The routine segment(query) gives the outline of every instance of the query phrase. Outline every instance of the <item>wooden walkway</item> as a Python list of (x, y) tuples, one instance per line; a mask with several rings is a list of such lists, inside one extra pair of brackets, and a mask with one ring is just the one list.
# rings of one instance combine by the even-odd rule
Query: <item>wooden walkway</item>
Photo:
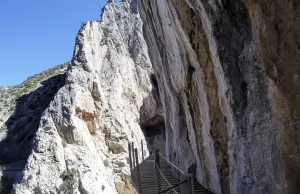
[[(157, 167), (156, 169), (155, 158), (155, 154), (152, 154), (139, 165), (141, 185), (141, 192), (139, 193), (146, 194), (157, 194), (156, 187), (156, 182), (158, 181), (159, 183), (160, 191), (163, 191), (179, 183), (179, 181), (174, 178), (173, 177), (171, 173), (171, 169), (168, 164), (167, 161), (161, 158), (160, 161), (160, 169), (159, 171)], [(212, 192), (210, 192), (202, 186), (195, 180), (194, 183), (194, 194), (212, 194)], [(132, 174), (132, 179), (134, 184), (138, 191), (137, 168), (134, 168)], [(165, 192), (163, 193), (167, 194), (181, 194), (181, 190), (180, 185), (176, 187), (175, 188)]]

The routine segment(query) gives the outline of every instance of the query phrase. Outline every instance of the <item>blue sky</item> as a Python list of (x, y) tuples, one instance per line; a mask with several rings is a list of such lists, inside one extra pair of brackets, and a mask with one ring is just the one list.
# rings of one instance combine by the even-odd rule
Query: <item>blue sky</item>
[(82, 22), (89, 20), (96, 20), (100, 19), (101, 9), (108, 0), (0, 0), (0, 86), (9, 86), (18, 84), (27, 79), (28, 77), (55, 66), (68, 61), (71, 59), (75, 42), (75, 38)]

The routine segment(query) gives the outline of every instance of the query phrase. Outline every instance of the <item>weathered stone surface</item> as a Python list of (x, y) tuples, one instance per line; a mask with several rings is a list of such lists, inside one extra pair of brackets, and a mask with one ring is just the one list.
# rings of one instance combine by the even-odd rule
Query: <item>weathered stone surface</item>
[(1, 95), (6, 92), (9, 88), (7, 87), (0, 87), (0, 95)]
[(159, 95), (159, 91), (157, 81), (154, 75), (151, 75), (150, 77), (152, 85), (152, 89), (148, 96), (143, 100), (143, 104), (140, 110), (140, 124), (141, 128), (145, 135), (147, 142), (148, 148), (151, 150), (159, 149), (163, 151), (165, 150), (165, 125), (163, 111), (161, 101)]
[(299, 126), (288, 127), (283, 130), (282, 126), (299, 120), (299, 86), (298, 81), (300, 52), (299, 47), (300, 10), (298, 1), (253, 1), (231, 1), (171, 0), (167, 1), (155, 0), (141, 0), (140, 7), (140, 13), (145, 25), (144, 32), (158, 84), (164, 112), (166, 130), (166, 148), (167, 156), (186, 171), (196, 166), (196, 176), (199, 182), (217, 193), (298, 193), (300, 189), (300, 170), (296, 163), (289, 156), (293, 155), (299, 156), (300, 150), (299, 139), (300, 133)]
[(63, 87), (59, 90), (42, 116), (33, 144), (33, 150), (29, 157), (23, 177), (19, 176), (19, 181), (26, 180), (27, 184), (17, 184), (14, 192), (25, 194), (33, 193), (33, 188), (40, 187), (44, 193), (56, 193), (62, 190), (64, 183), (62, 177), (63, 171), (70, 172), (75, 169), (73, 189), (75, 193), (135, 193), (135, 189), (131, 186), (127, 151), (129, 142), (134, 142), (136, 147), (141, 151), (140, 140), (146, 140), (139, 124), (140, 110), (144, 100), (152, 89), (150, 81), (150, 76), (153, 72), (149, 58), (146, 43), (143, 38), (142, 27), (142, 22), (138, 14), (131, 10), (131, 5), (125, 2), (116, 3), (111, 2), (104, 7), (101, 20), (89, 22), (83, 25), (77, 35), (73, 58), (66, 74), (66, 80)]
[[(5, 106), (0, 111), (0, 127), (7, 126), (0, 131), (0, 157), (10, 161), (18, 159), (28, 159), (25, 171), (16, 175), (16, 183), (13, 193), (31, 194), (38, 187), (45, 193), (59, 193), (65, 186), (64, 174), (70, 173), (72, 178), (72, 189), (76, 193), (136, 193), (130, 182), (127, 147), (127, 142), (134, 142), (136, 147), (140, 148), (140, 139), (146, 139), (148, 144), (144, 148), (166, 150), (166, 156), (186, 172), (194, 173), (199, 182), (216, 193), (270, 194), (277, 193), (300, 193), (300, 143), (300, 125), (286, 125), (299, 121), (300, 107), (299, 89), (300, 29), (300, 13), (299, 2), (295, 0), (252, 0), (220, 1), (188, 0), (126, 0), (120, 3), (110, 0), (105, 8), (100, 21), (88, 22), (82, 26), (76, 39), (73, 59), (66, 72), (45, 80), (38, 90), (36, 83), (31, 91), (25, 91), (21, 86), (23, 96), (17, 100), (17, 107)], [(5, 99), (8, 93), (15, 90), (8, 89), (0, 99)], [(145, 21), (143, 25), (140, 16)], [(151, 65), (152, 61), (154, 74)]]
[[(56, 93), (61, 81), (60, 76), (66, 71), (66, 67), (68, 63), (64, 63), (53, 68), (47, 70), (36, 75), (30, 77), (19, 85), (9, 87), (5, 87), (5, 92), (0, 95), (0, 141), (6, 137), (8, 131), (13, 132), (15, 137), (19, 135), (19, 131), (26, 135), (30, 131), (37, 131), (32, 129), (32, 127), (26, 127), (29, 125), (32, 118), (40, 119), (42, 113), (47, 106), (47, 102), (51, 101), (51, 99)], [(16, 128), (21, 128), (25, 128), (25, 130), (15, 129)], [(5, 160), (5, 159), (0, 156), (0, 160)], [(0, 149), (0, 155), (3, 150)], [(33, 128), (38, 128), (38, 125)], [(14, 150), (9, 151), (14, 153)], [(18, 157), (17, 153), (14, 154)]]

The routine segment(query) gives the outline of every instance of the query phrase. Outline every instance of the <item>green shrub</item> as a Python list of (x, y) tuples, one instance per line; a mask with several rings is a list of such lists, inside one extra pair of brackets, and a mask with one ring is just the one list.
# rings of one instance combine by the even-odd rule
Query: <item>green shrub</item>
[(0, 187), (0, 194), (10, 194), (11, 191), (13, 187), (14, 179), (14, 178), (6, 176), (2, 176), (1, 178)]
[(28, 181), (26, 180), (22, 180), (21, 183), (22, 186), (25, 187), (29, 187)]
[[(7, 128), (6, 125), (2, 125), (4, 126), (0, 127), (0, 132), (5, 131), (6, 131)], [(2, 160), (0, 157), (0, 162)]]
[(33, 189), (34, 193), (35, 194), (43, 194), (42, 191), (42, 189), (38, 186), (37, 186)]
[(6, 109), (9, 105), (5, 100), (4, 107), (6, 107)]
[(61, 179), (62, 177), (63, 183), (60, 185), (59, 190), (60, 188), (60, 193), (67, 194), (73, 194), (74, 192), (76, 180), (76, 171), (73, 167), (71, 170), (67, 170), (62, 173), (60, 177)]

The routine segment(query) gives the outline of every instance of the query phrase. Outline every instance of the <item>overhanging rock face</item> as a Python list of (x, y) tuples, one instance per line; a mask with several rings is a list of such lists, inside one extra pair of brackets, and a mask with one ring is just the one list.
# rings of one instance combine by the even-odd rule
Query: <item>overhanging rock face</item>
[[(135, 193), (135, 189), (130, 184), (127, 147), (129, 142), (135, 142), (136, 147), (140, 148), (140, 140), (145, 138), (139, 124), (140, 110), (144, 100), (153, 88), (150, 82), (150, 76), (153, 72), (142, 32), (142, 22), (135, 10), (131, 10), (130, 3), (108, 3), (103, 10), (102, 19), (98, 21), (88, 22), (82, 26), (77, 35), (73, 58), (66, 75), (65, 85), (60, 89), (42, 116), (38, 131), (34, 139), (33, 151), (29, 157), (24, 176), (19, 178), (27, 184), (18, 184), (15, 191), (22, 194), (33, 193), (34, 189), (40, 188), (46, 193), (56, 193), (65, 190), (70, 182), (75, 193)], [(67, 175), (73, 179), (66, 179)]]
[(293, 1), (287, 2), (279, 0), (271, 1), (230, 1), (172, 0), (168, 1), (158, 0), (140, 0), (140, 14), (144, 24), (144, 34), (148, 44), (149, 53), (157, 80), (165, 118), (166, 146), (167, 157), (186, 171), (195, 171), (197, 179), (208, 188), (217, 193), (298, 193), (300, 189), (300, 172), (299, 165), (292, 158), (300, 155), (300, 125), (282, 128), (288, 123), (293, 123), (300, 120), (299, 76), (300, 40), (299, 2)]
[[(1, 145), (5, 145), (0, 157), (6, 156), (8, 160), (28, 158), (25, 170), (17, 175), (16, 185), (13, 192), (20, 194), (30, 194), (40, 190), (46, 193), (56, 193), (68, 191), (76, 193), (137, 193), (130, 183), (127, 147), (128, 142), (133, 142), (140, 152), (140, 140), (147, 140), (148, 149), (164, 149), (168, 159), (185, 172), (194, 173), (198, 181), (210, 190), (216, 193), (250, 194), (299, 193), (300, 189), (300, 128), (299, 67), (300, 51), (300, 7), (298, 1), (266, 0), (231, 1), (223, 0), (127, 0), (118, 3), (112, 0), (104, 7), (101, 21), (94, 21), (83, 24), (77, 35), (73, 58), (66, 72), (45, 80), (45, 86), (35, 90), (31, 94), (18, 99), (22, 111), (15, 114), (17, 118), (6, 115), (0, 125), (12, 123), (7, 135), (1, 132)], [(36, 113), (34, 122), (25, 119), (30, 112)], [(23, 124), (34, 123), (34, 126), (24, 128)], [(10, 150), (19, 150), (18, 155)]]

